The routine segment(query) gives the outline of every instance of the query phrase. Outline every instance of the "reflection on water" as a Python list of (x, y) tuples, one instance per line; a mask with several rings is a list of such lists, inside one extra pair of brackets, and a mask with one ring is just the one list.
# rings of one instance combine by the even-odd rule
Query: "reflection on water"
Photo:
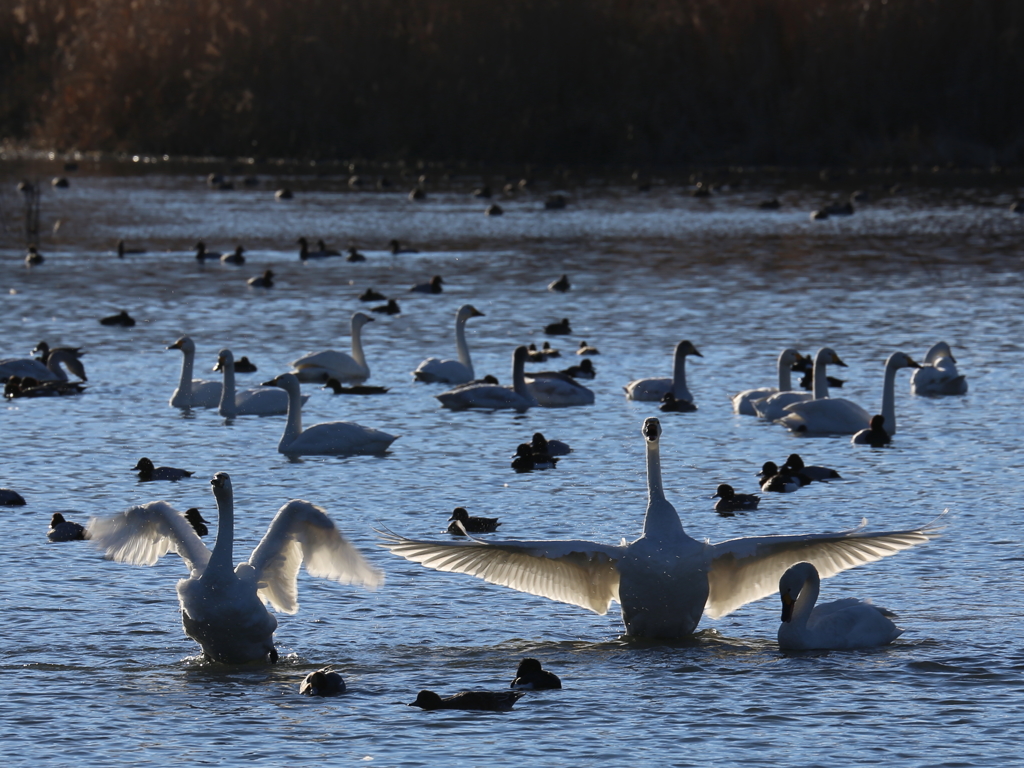
[[(558, 766), (616, 760), (687, 763), (688, 757), (763, 766), (921, 761), (918, 745), (929, 743), (929, 762), (1006, 763), (1024, 702), (1017, 678), (1022, 656), (1005, 641), (1022, 633), (1020, 590), (992, 588), (1018, 580), (1024, 469), (1016, 447), (1021, 326), (1020, 247), (1024, 218), (1009, 213), (1000, 191), (915, 189), (879, 197), (849, 217), (810, 221), (823, 196), (808, 188), (738, 187), (699, 201), (664, 186), (644, 195), (621, 187), (580, 187), (564, 211), (543, 211), (544, 189), (503, 202), (504, 217), (485, 217), (481, 202), (454, 188), (414, 204), (401, 194), (353, 193), (327, 185), (275, 202), (270, 184), (226, 194), (207, 191), (200, 176), (75, 176), (69, 189), (44, 195), (43, 216), (45, 265), (26, 270), (19, 247), (2, 250), (3, 357), (25, 356), (38, 341), (84, 347), (89, 383), (83, 397), (3, 403), (3, 485), (20, 490), (30, 503), (4, 512), (10, 554), (0, 565), (5, 620), (0, 655), (7, 693), (0, 705), (10, 762), (63, 765), (70, 751), (96, 762), (150, 764), (371, 758), (390, 764), (501, 762), (505, 754)], [(620, 387), (632, 378), (670, 374), (672, 348), (687, 337), (703, 352), (686, 370), (698, 412), (663, 415), (664, 482), (690, 535), (711, 538), (846, 529), (866, 516), (874, 528), (918, 526), (950, 507), (946, 536), (925, 546), (823, 582), (823, 600), (860, 595), (896, 611), (907, 633), (890, 649), (845, 653), (779, 655), (777, 598), (767, 599), (702, 627), (694, 641), (656, 645), (623, 640), (616, 608), (604, 616), (408, 563), (377, 548), (371, 528), (384, 525), (406, 535), (441, 538), (453, 506), (501, 519), (503, 538), (633, 539), (641, 530), (645, 499), (640, 423), (657, 405), (625, 401)], [(181, 629), (173, 584), (187, 573), (172, 554), (150, 569), (104, 562), (88, 544), (48, 545), (44, 533), (52, 510), (74, 508), (77, 520), (160, 498), (216, 519), (207, 480), (216, 471), (230, 471), (236, 491), (236, 560), (245, 559), (282, 503), (297, 496), (323, 505), (388, 580), (376, 593), (300, 576), (298, 615), (278, 617), (281, 665), (227, 670), (203, 663)], [(287, 459), (276, 452), (282, 417), (224, 419), (211, 410), (181, 413), (167, 405), (182, 358), (164, 347), (186, 332), (197, 342), (196, 375), (207, 379), (221, 347), (251, 358), (260, 371), (239, 376), (239, 386), (267, 380), (305, 351), (349, 348), (349, 318), (368, 286), (401, 300), (402, 315), (377, 317), (362, 336), (374, 383), (392, 388), (380, 397), (339, 397), (306, 384), (305, 424), (344, 418), (401, 435), (386, 457)], [(883, 361), (898, 348), (918, 358), (939, 338), (950, 343), (971, 386), (965, 398), (911, 398), (907, 372), (897, 376), (898, 434), (891, 450), (857, 449), (841, 438), (801, 439), (730, 410), (729, 394), (775, 382), (775, 356), (788, 345), (809, 353), (828, 343), (849, 363), (841, 394), (875, 412), (880, 405)], [(548, 340), (563, 352), (555, 370), (579, 360), (572, 352), (583, 338), (598, 346), (595, 406), (514, 414), (454, 413), (438, 408), (439, 385), (414, 384), (410, 373), (426, 356), (454, 357), (453, 314), (467, 300), (486, 314), (466, 330), (477, 374), (492, 373), (508, 384), (511, 347)], [(528, 695), (511, 714), (423, 713), (405, 707), (419, 689), (507, 688), (519, 659), (529, 654), (560, 675), (565, 689)], [(721, 481), (752, 493), (758, 468), (793, 452), (839, 470), (844, 480), (763, 499), (757, 512), (721, 519), (710, 498)], [(554, 470), (517, 475), (509, 466), (514, 448), (538, 430), (575, 448)], [(295, 693), (305, 673), (329, 662), (345, 675), (351, 693), (334, 700), (310, 700)], [(368, 262), (298, 261), (299, 235), (365, 251)], [(131, 467), (142, 456), (197, 472), (180, 483), (139, 484)], [(246, 265), (196, 264), (191, 247), (199, 237), (221, 252), (245, 244)], [(140, 321), (134, 329), (106, 328), (96, 320), (124, 308)], [(445, 276), (445, 292), (437, 297), (406, 292), (436, 273)], [(270, 267), (278, 277), (271, 291), (253, 291), (244, 280)], [(542, 327), (570, 317), (574, 335), (548, 339)], [(148, 251), (118, 260), (112, 250), (119, 237)], [(801, 733), (799, 754), (777, 737), (780, 723)], [(544, 287), (565, 271), (574, 289), (557, 295)], [(394, 236), (420, 251), (394, 257), (385, 248)], [(774, 194), (781, 210), (759, 211), (757, 202)]]

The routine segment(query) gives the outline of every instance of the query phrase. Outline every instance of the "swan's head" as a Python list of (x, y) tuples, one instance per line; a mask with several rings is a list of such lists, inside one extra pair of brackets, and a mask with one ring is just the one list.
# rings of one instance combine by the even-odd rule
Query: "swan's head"
[(284, 373), (269, 381), (263, 383), (262, 386), (270, 386), (277, 387), (289, 392), (293, 391), (300, 392), (300, 386), (298, 380), (293, 373)]
[(808, 582), (815, 582), (820, 583), (820, 577), (814, 565), (808, 562), (800, 562), (790, 567), (780, 579), (779, 588), (782, 605), (782, 622), (789, 622), (792, 618), (795, 603), (801, 591)]
[(799, 351), (791, 348), (787, 348), (780, 354), (779, 363), (783, 366), (789, 366), (791, 367), (807, 360)]
[[(947, 357), (955, 364), (957, 362), (953, 355), (950, 346), (945, 342), (938, 342), (930, 348), (926, 355), (924, 362), (927, 365), (933, 365), (941, 359)], [(45, 342), (44, 342), (36, 349), (45, 349)]]
[(784, 467), (797, 472), (804, 469), (805, 465), (802, 459), (799, 455), (794, 453), (789, 456), (785, 462)]
[(897, 369), (906, 367), (911, 368), (918, 368), (922, 367), (906, 354), (902, 352), (895, 352), (886, 360), (886, 367), (892, 367)]
[(526, 346), (522, 345), (515, 348), (513, 356), (513, 362), (514, 366), (524, 364), (528, 357), (528, 350)]
[(468, 511), (462, 507), (456, 507), (453, 511), (452, 515), (449, 519), (449, 521), (459, 521), (464, 523), (468, 523), (469, 517)]
[(132, 469), (144, 472), (152, 472), (155, 468), (153, 462), (148, 458), (144, 457), (139, 459), (138, 464)]
[(467, 320), (472, 317), (479, 317), (486, 316), (471, 305), (466, 304), (460, 307), (457, 313), (457, 320)]
[(702, 357), (704, 357), (689, 340), (685, 340), (678, 343), (674, 354), (681, 356), (692, 355)]
[(233, 367), (234, 363), (233, 355), (231, 351), (227, 349), (219, 350), (217, 362), (212, 371), (222, 371), (229, 366)]
[(355, 328), (359, 328), (370, 322), (374, 322), (374, 318), (361, 312), (357, 312), (352, 317), (351, 321), (353, 329)]
[(210, 483), (216, 496), (220, 492), (230, 492), (232, 489), (231, 481), (229, 475), (224, 472), (217, 472), (211, 480)]
[(720, 498), (724, 500), (728, 500), (733, 498), (735, 494), (734, 490), (731, 485), (725, 484), (720, 484), (712, 498)]
[(650, 445), (657, 444), (662, 433), (662, 430), (659, 419), (652, 417), (645, 419), (642, 430), (646, 442)]
[(758, 476), (766, 479), (774, 476), (779, 473), (779, 467), (773, 462), (769, 461), (764, 463), (762, 469), (758, 475)]
[(847, 364), (841, 360), (835, 351), (828, 347), (823, 347), (816, 353), (815, 362), (817, 362), (820, 358), (825, 364), (832, 365), (837, 365), (843, 367), (847, 367)]
[(194, 354), (195, 350), (195, 344), (189, 336), (183, 336), (179, 338), (172, 344), (167, 347), (168, 350), (174, 349), (178, 349), (187, 354), (191, 353)]

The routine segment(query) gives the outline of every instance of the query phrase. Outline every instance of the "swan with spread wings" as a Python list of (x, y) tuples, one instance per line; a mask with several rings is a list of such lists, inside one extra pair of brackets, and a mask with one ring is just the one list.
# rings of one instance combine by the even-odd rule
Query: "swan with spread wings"
[(475, 540), (444, 542), (407, 539), (390, 531), (381, 531), (384, 546), (395, 554), (437, 570), (469, 574), (497, 584), (605, 614), (613, 601), (619, 602), (627, 636), (670, 639), (692, 635), (704, 612), (713, 618), (724, 616), (745, 604), (776, 593), (781, 575), (798, 561), (812, 562), (823, 577), (871, 562), (932, 539), (940, 530), (933, 524), (909, 530), (869, 533), (860, 528), (839, 533), (749, 537), (713, 544), (691, 538), (683, 528), (677, 512), (665, 496), (661, 476), (659, 443), (662, 432), (658, 418), (649, 418), (644, 421), (649, 497), (642, 536), (632, 542), (613, 545), (587, 541)]
[(219, 521), (216, 542), (211, 553), (184, 516), (163, 500), (133, 507), (111, 518), (93, 518), (88, 525), (89, 536), (112, 560), (139, 565), (152, 565), (171, 549), (180, 554), (191, 574), (177, 583), (184, 632), (199, 644), (209, 659), (228, 664), (278, 660), (272, 637), (278, 621), (266, 608), (265, 602), (281, 613), (294, 614), (298, 609), (296, 576), (303, 561), (310, 575), (375, 588), (384, 576), (365, 561), (360, 553), (344, 538), (323, 509), (306, 501), (292, 500), (279, 509), (265, 535), (248, 560), (233, 566), (234, 522), (233, 492), (229, 475), (219, 471), (211, 481), (218, 508)]

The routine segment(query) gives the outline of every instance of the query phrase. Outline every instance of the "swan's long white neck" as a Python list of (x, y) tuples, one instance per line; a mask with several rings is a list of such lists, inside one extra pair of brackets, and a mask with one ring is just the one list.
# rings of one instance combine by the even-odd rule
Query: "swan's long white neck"
[(47, 360), (46, 367), (57, 376), (58, 380), (63, 381), (67, 381), (69, 380), (67, 375), (60, 365), (64, 360), (62, 353), (51, 353)]
[(179, 407), (190, 407), (192, 403), (192, 383), (194, 360), (194, 349), (189, 349), (183, 346), (181, 350), (183, 354), (181, 370), (178, 388), (178, 399)]
[(229, 418), (237, 415), (237, 409), (235, 399), (235, 393), (236, 387), (234, 365), (232, 359), (224, 359), (222, 363), (223, 375), (223, 382), (221, 395), (221, 399), (219, 405), (219, 413), (222, 417)]
[(809, 619), (820, 593), (820, 577), (816, 570), (809, 569), (804, 583), (794, 604), (791, 623), (799, 628), (805, 627)]
[(526, 357), (525, 348), (518, 348), (514, 353), (513, 362), (513, 391), (533, 405), (538, 403), (527, 387), (525, 380), (525, 361)]
[(352, 356), (355, 361), (364, 369), (369, 370), (365, 358), (361, 340), (361, 331), (362, 325), (354, 318), (351, 327), (351, 334)]
[(829, 392), (826, 369), (827, 367), (826, 356), (819, 351), (815, 358), (813, 366), (813, 399), (825, 399), (829, 397)]
[(289, 386), (285, 390), (288, 395), (287, 419), (285, 429), (279, 444), (279, 450), (284, 448), (296, 440), (303, 432), (301, 411), (302, 407), (301, 390), (296, 381), (293, 386)]
[(895, 435), (897, 429), (895, 411), (895, 378), (898, 368), (902, 367), (894, 356), (890, 356), (886, 363), (883, 387), (881, 413), (884, 417), (883, 427), (890, 437)]
[(684, 531), (677, 512), (665, 497), (662, 481), (659, 440), (646, 440), (646, 456), (648, 487), (648, 504), (644, 522), (644, 536), (648, 538), (663, 538), (674, 535), (683, 535)]
[(468, 347), (465, 336), (465, 326), (468, 318), (460, 314), (457, 318), (456, 325), (456, 340), (458, 360), (469, 369), (470, 378), (474, 378), (474, 372)]
[(780, 355), (777, 362), (778, 378), (778, 388), (780, 392), (792, 391), (792, 385), (791, 370), (792, 362), (790, 350), (785, 350)]
[(674, 355), (672, 393), (677, 400), (685, 400), (691, 403), (693, 399), (687, 387), (685, 367), (686, 353), (677, 347)]
[(230, 486), (226, 487), (214, 487), (213, 491), (216, 499), (218, 510), (218, 528), (216, 541), (204, 574), (215, 573), (233, 572), (233, 492)]

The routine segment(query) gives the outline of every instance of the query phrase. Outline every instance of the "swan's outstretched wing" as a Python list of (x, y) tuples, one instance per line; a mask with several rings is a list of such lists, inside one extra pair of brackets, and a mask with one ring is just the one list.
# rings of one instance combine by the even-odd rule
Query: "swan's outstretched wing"
[(468, 537), (469, 541), (443, 542), (407, 539), (387, 530), (378, 531), (384, 541), (382, 545), (393, 553), (436, 570), (468, 574), (502, 586), (585, 608), (602, 615), (606, 613), (612, 600), (618, 600), (619, 574), (616, 565), (625, 548), (588, 541), (484, 541)]
[(105, 556), (118, 562), (149, 566), (154, 565), (161, 556), (172, 550), (180, 555), (190, 570), (203, 570), (210, 559), (211, 552), (201, 540), (187, 519), (165, 501), (156, 501), (144, 505), (131, 507), (123, 512), (108, 518), (93, 517), (87, 527), (90, 539), (105, 552)]
[(293, 615), (298, 609), (296, 578), (303, 560), (310, 575), (329, 579), (344, 583), (357, 583), (374, 588), (383, 581), (383, 574), (368, 564), (360, 553), (344, 538), (323, 508), (302, 500), (293, 500), (281, 507), (249, 560), (261, 585), (258, 595), (279, 611)]
[(863, 531), (866, 520), (857, 528), (848, 531), (829, 534), (751, 537), (728, 540), (712, 546), (712, 563), (708, 575), (710, 591), (705, 610), (713, 619), (723, 616), (746, 604), (778, 592), (779, 580), (788, 568), (801, 561), (812, 562), (823, 579), (850, 568), (880, 559), (929, 540), (941, 532), (938, 520), (916, 529), (871, 533)]

